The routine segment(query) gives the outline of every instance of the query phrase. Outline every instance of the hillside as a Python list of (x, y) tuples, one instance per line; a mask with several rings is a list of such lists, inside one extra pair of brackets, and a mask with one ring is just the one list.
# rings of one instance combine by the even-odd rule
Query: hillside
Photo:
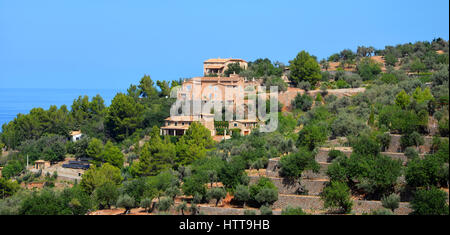
[[(249, 132), (243, 133), (230, 125), (231, 121), (212, 121), (212, 128), (198, 122), (176, 125), (184, 131), (162, 136), (174, 98), (168, 98), (172, 89), (188, 81), (180, 80), (154, 82), (148, 74), (142, 77), (137, 85), (131, 85), (126, 93), (118, 93), (107, 107), (101, 96), (76, 98), (70, 107), (35, 108), (27, 114), (20, 114), (12, 121), (2, 126), (0, 137), (1, 156), (0, 201), (0, 214), (276, 214), (406, 214), (435, 215), (448, 214), (449, 157), (449, 77), (448, 40), (435, 39), (430, 42), (419, 42), (386, 47), (378, 50), (368, 47), (359, 47), (356, 52), (346, 49), (322, 61), (303, 50), (286, 65), (262, 59), (249, 62), (246, 70), (232, 62), (221, 77), (205, 77), (211, 80), (250, 81), (267, 86), (278, 86), (279, 106), (276, 131), (270, 132), (258, 131), (265, 120), (260, 120)], [(340, 63), (350, 69), (323, 69), (327, 62)], [(64, 165), (83, 166), (75, 171), (68, 171)], [(218, 133), (229, 133), (225, 141), (210, 129)], [(212, 111), (201, 116), (214, 116)]]

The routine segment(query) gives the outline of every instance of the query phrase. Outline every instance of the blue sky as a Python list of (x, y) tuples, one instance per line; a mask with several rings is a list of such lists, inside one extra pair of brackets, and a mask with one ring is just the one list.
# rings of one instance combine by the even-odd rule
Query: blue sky
[(286, 63), (300, 51), (305, 50), (321, 58), (346, 48), (355, 50), (358, 45), (370, 45), (376, 48), (408, 42), (431, 40), (436, 37), (449, 38), (449, 2), (445, 0), (417, 1), (413, 0), (347, 1), (284, 1), (280, 0), (236, 1), (119, 1), (109, 0), (45, 1), (0, 0), (0, 88), (126, 88), (132, 83), (136, 84), (143, 74), (149, 74), (155, 80), (172, 80), (184, 77), (200, 76), (202, 72), (202, 63), (206, 58), (222, 57), (233, 57), (254, 60), (261, 57)]

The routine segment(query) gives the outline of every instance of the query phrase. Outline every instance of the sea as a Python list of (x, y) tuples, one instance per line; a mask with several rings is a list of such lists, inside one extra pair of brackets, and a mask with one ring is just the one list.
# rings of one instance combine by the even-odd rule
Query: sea
[(117, 89), (74, 89), (70, 88), (64, 89), (57, 89), (25, 88), (0, 88), (0, 132), (2, 125), (11, 121), (20, 113), (27, 114), (33, 108), (39, 107), (47, 109), (52, 105), (60, 106), (66, 104), (69, 111), (74, 100), (81, 96), (87, 95), (90, 99), (98, 94), (104, 99), (105, 105), (109, 106), (115, 95), (120, 92), (126, 92), (125, 90)]

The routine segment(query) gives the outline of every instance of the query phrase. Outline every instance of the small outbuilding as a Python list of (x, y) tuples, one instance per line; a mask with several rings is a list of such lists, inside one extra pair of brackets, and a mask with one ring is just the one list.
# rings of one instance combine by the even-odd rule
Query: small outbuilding
[(76, 131), (72, 131), (70, 132), (71, 140), (71, 141), (75, 142), (81, 139), (83, 135), (80, 130)]
[(48, 167), (50, 167), (50, 162), (42, 160), (36, 160), (34, 164), (35, 164), (35, 169), (39, 170), (44, 169)]

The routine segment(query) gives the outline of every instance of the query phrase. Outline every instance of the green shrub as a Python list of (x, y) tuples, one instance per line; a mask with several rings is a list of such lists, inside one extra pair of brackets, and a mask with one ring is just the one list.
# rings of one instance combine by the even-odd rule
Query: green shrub
[(340, 79), (335, 82), (338, 89), (349, 88), (351, 87), (347, 82), (341, 79)]
[(250, 193), (248, 187), (243, 185), (238, 185), (235, 190), (234, 193), (234, 199), (238, 201), (239, 202), (243, 203), (243, 207), (245, 207), (245, 203), (249, 201), (250, 199)]
[(132, 207), (133, 208), (135, 206), (135, 202), (134, 198), (131, 197), (126, 194), (124, 195), (122, 195), (117, 199), (116, 206), (119, 207), (125, 208), (125, 210), (124, 214), (128, 214)]
[(372, 215), (394, 215), (394, 213), (392, 212), (393, 211), (385, 208), (383, 208), (376, 210), (372, 211)]
[(265, 177), (261, 177), (256, 184), (251, 185), (249, 189), (251, 202), (257, 205), (271, 204), (274, 202), (278, 199), (278, 188), (274, 185), (270, 179)]
[(226, 192), (223, 188), (219, 188), (215, 187), (216, 188), (211, 188), (207, 193), (207, 198), (210, 199), (216, 199), (216, 203), (215, 205), (217, 206), (220, 200), (226, 196)]
[(260, 205), (267, 205), (272, 204), (276, 201), (278, 200), (278, 190), (276, 190), (272, 188), (263, 188), (256, 194), (254, 198)]
[(412, 214), (417, 215), (449, 215), (449, 207), (446, 201), (447, 197), (445, 192), (436, 188), (433, 188), (429, 190), (418, 190), (415, 194), (413, 199), (411, 202), (411, 206), (413, 210)]
[(411, 147), (411, 146), (406, 148), (404, 153), (407, 158), (410, 159), (416, 158), (420, 155), (419, 154), (415, 147)]
[(151, 207), (152, 207), (152, 199), (148, 198), (145, 198), (141, 200), (140, 206), (145, 209), (145, 211), (149, 212)]
[(273, 214), (272, 209), (270, 206), (266, 206), (264, 205), (260, 207), (260, 214), (263, 215), (271, 215)]
[(439, 124), (439, 132), (441, 136), (445, 137), (449, 137), (449, 121), (448, 116), (447, 118), (443, 118), (443, 119), (439, 121), (438, 126)]
[(324, 202), (324, 208), (338, 209), (339, 212), (345, 213), (349, 213), (351, 210), (353, 203), (350, 197), (350, 190), (346, 184), (342, 182), (333, 181), (329, 185), (324, 188), (322, 194), (321, 192), (321, 197)]
[(159, 211), (168, 211), (174, 203), (175, 202), (171, 199), (173, 198), (168, 197), (165, 197), (161, 198), (157, 205)]
[(330, 150), (328, 154), (328, 158), (327, 161), (330, 162), (335, 159), (339, 158), (340, 157), (346, 157), (346, 155), (342, 152), (338, 150), (333, 149), (331, 150)]
[(392, 194), (386, 197), (384, 197), (381, 199), (382, 205), (383, 207), (389, 209), (393, 212), (399, 207), (400, 197), (400, 196), (396, 194)]
[(292, 106), (297, 109), (299, 109), (303, 111), (307, 111), (311, 109), (313, 102), (313, 98), (306, 94), (306, 93), (302, 95), (299, 92), (292, 102)]
[(318, 172), (320, 165), (315, 161), (315, 157), (312, 153), (305, 150), (302, 150), (295, 153), (290, 154), (281, 158), (279, 163), (280, 167), (280, 174), (281, 176), (289, 178), (293, 180), (298, 180), (301, 176), (303, 171), (310, 169), (316, 172)]
[(377, 143), (378, 142), (381, 146), (382, 151), (386, 151), (389, 147), (391, 139), (391, 137), (389, 133), (383, 133), (376, 136)]
[(244, 210), (244, 215), (256, 215), (256, 210)]
[(283, 215), (307, 215), (307, 213), (303, 211), (301, 207), (297, 207), (297, 208), (289, 206), (288, 206), (284, 208), (283, 209), (281, 213)]

